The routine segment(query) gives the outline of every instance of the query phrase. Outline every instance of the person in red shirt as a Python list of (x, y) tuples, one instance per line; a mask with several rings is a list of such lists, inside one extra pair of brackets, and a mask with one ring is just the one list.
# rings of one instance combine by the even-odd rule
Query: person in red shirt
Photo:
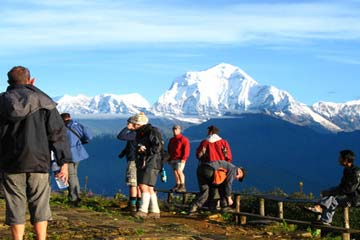
[(176, 185), (170, 190), (180, 192), (186, 192), (184, 170), (186, 161), (189, 156), (190, 152), (190, 144), (188, 138), (182, 135), (181, 131), (181, 127), (178, 125), (174, 125), (172, 129), (174, 136), (169, 140), (168, 147), (168, 152), (170, 156), (169, 164), (170, 164), (173, 170), (175, 178)]
[(202, 162), (209, 162), (221, 160), (224, 160), (228, 162), (232, 162), (232, 155), (230, 147), (227, 141), (219, 136), (219, 129), (212, 125), (207, 128), (208, 132), (208, 137), (202, 141), (197, 149), (196, 154), (197, 158)]

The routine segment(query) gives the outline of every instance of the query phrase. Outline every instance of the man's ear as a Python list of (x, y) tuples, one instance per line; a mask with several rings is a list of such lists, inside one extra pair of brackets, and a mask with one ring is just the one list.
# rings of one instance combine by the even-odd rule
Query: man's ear
[(35, 78), (32, 78), (30, 79), (28, 84), (33, 85), (34, 85), (35, 81)]

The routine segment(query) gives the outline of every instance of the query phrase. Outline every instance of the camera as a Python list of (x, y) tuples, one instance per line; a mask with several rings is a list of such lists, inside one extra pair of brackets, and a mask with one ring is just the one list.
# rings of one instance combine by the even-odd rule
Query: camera
[(138, 144), (137, 147), (137, 151), (140, 153), (144, 153), (146, 150), (147, 149), (145, 145), (141, 144)]

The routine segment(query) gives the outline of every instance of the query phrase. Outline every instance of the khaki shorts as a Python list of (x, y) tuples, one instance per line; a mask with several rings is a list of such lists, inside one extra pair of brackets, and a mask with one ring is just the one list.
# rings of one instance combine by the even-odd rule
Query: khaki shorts
[(169, 160), (169, 165), (171, 166), (173, 170), (176, 170), (183, 171), (185, 167), (185, 163), (187, 162), (181, 162), (181, 160), (171, 160), (170, 162)]
[(49, 174), (47, 173), (19, 173), (13, 174), (7, 173), (3, 173), (3, 177), (4, 191), (6, 203), (6, 218), (5, 223), (8, 225), (21, 224), (25, 224), (26, 220), (26, 207), (28, 204), (30, 215), (30, 220), (32, 224), (39, 222), (51, 220), (51, 214), (49, 201), (51, 188), (50, 189)]
[(126, 184), (127, 186), (136, 187), (137, 185), (137, 170), (135, 161), (129, 161), (127, 162), (126, 177)]

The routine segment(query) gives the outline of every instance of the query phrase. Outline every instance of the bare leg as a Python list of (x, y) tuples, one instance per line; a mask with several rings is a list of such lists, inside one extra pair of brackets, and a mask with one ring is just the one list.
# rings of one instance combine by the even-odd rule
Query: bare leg
[(11, 230), (13, 239), (16, 240), (22, 240), (24, 236), (25, 228), (25, 224), (13, 224), (15, 225), (11, 225)]
[(141, 190), (139, 186), (137, 186), (137, 197), (140, 198), (141, 198)]
[(129, 189), (130, 187), (130, 197), (137, 197), (138, 193), (138, 191), (137, 187), (134, 187), (130, 186)]
[(178, 177), (178, 180), (177, 180), (180, 184), (184, 184), (185, 182), (185, 176), (182, 170), (176, 170), (176, 173)]
[(34, 228), (36, 233), (37, 238), (35, 239), (40, 240), (45, 240), (47, 236), (47, 228), (48, 222), (46, 221), (40, 221), (42, 222), (38, 222), (34, 224)]
[(313, 207), (320, 212), (322, 211), (322, 207), (318, 204)]
[(181, 183), (180, 178), (178, 172), (178, 170), (174, 170), (174, 173), (176, 185), (179, 185)]

